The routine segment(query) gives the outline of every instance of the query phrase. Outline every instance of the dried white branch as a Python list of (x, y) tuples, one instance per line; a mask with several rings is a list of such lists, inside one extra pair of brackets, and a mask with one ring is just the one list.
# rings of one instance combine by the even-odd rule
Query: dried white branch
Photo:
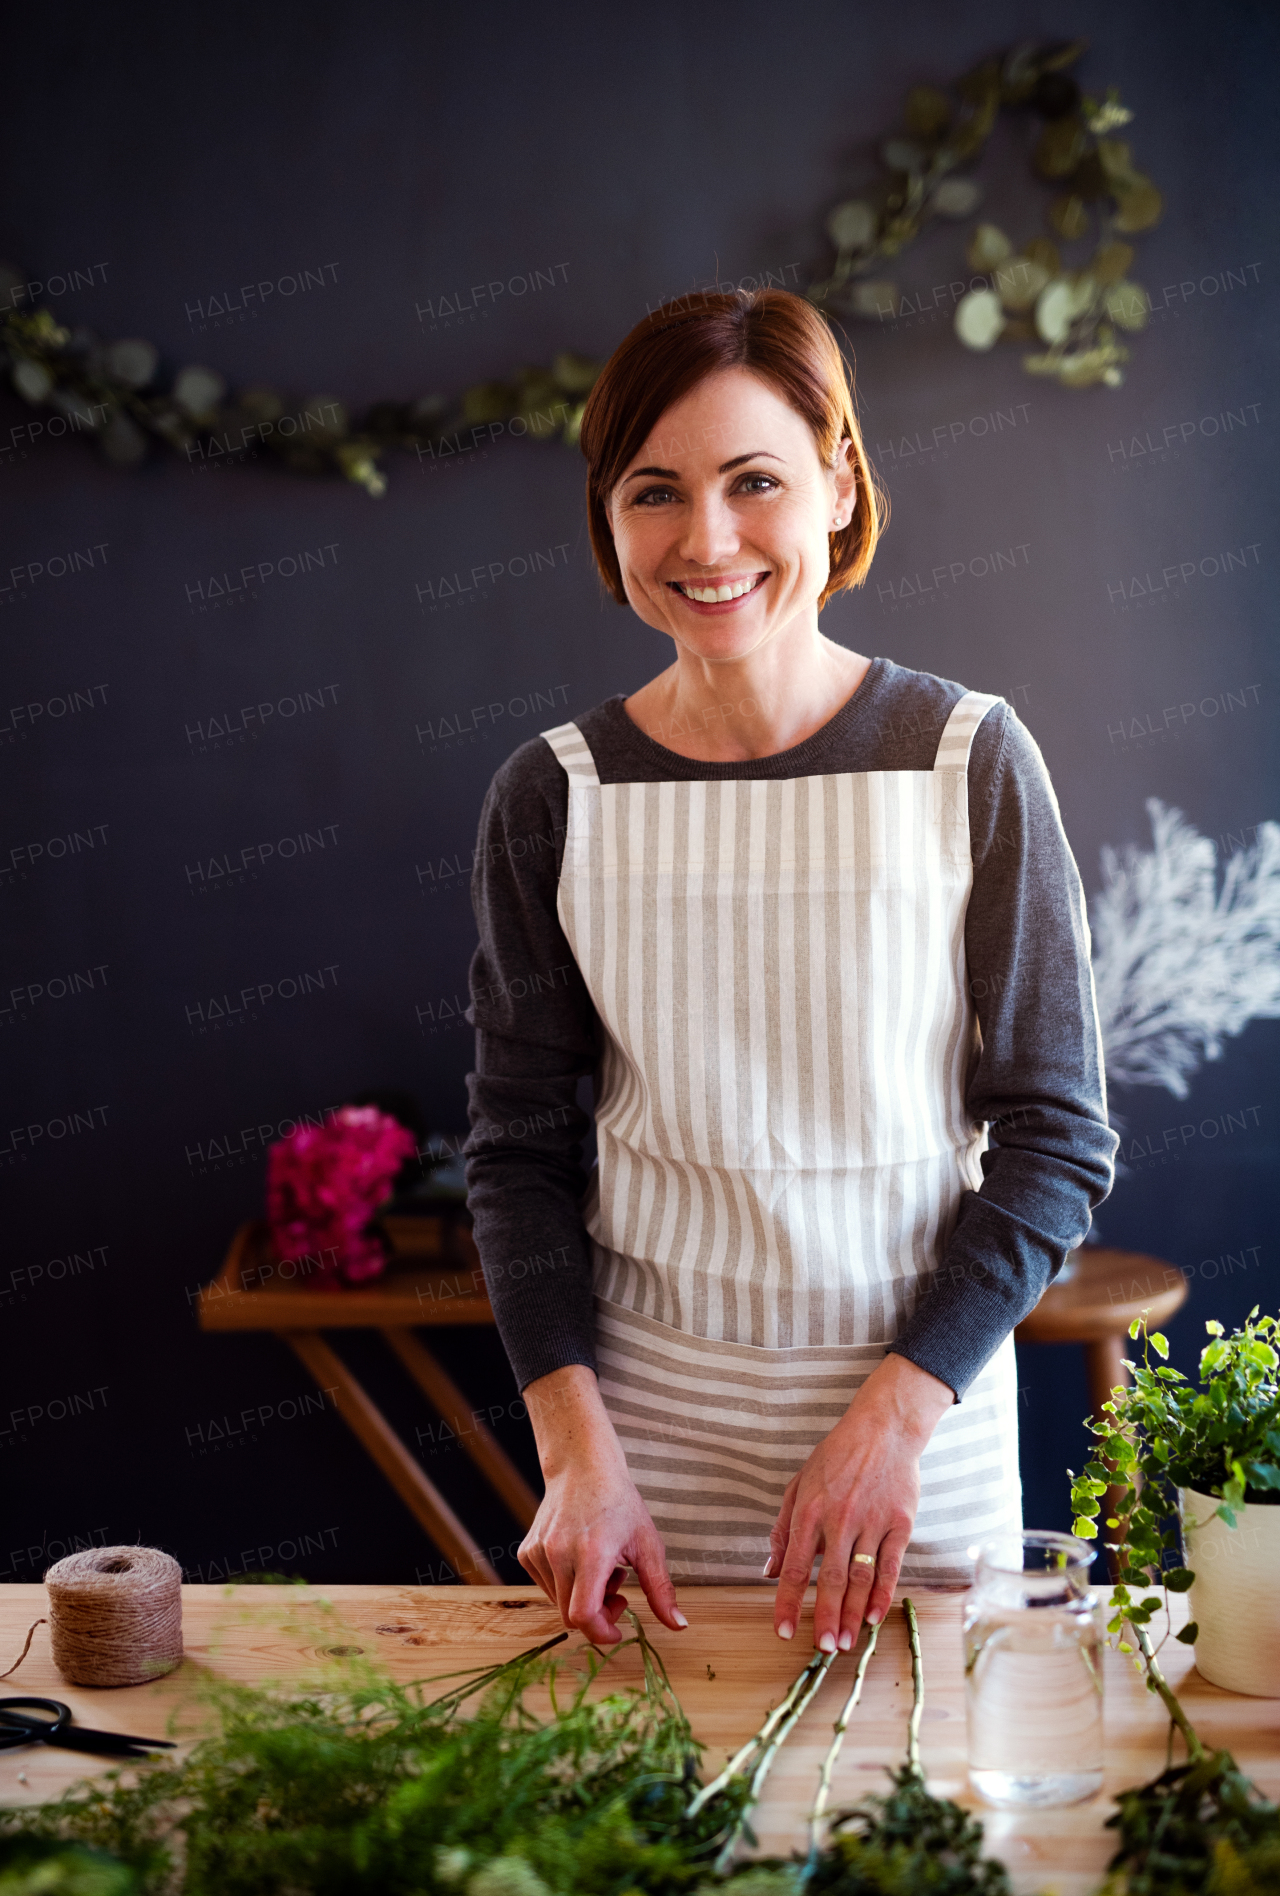
[(1250, 1019), (1280, 1017), (1280, 823), (1261, 823), (1255, 843), (1228, 858), (1218, 888), (1215, 844), (1192, 829), (1180, 812), (1150, 798), (1147, 803), (1155, 842), (1151, 852), (1102, 850), (1103, 889), (1091, 905), (1095, 984), (1109, 1084), (1164, 1086), (1179, 1099), (1188, 1095), (1187, 1079), (1203, 1061), (1220, 1057), (1225, 1039), (1239, 1033)]

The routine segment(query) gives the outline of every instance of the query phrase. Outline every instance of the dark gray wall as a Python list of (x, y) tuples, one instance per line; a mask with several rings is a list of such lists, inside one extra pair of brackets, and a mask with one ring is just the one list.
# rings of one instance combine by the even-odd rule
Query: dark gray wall
[[(823, 627), (849, 645), (1007, 694), (1045, 749), (1087, 887), (1097, 888), (1100, 845), (1149, 840), (1143, 799), (1159, 795), (1215, 839), (1275, 816), (1275, 656), (1264, 602), (1274, 586), (1275, 17), (1264, 5), (941, 3), (546, 10), (309, 6), (105, 9), (74, 3), (9, 24), (0, 246), (38, 278), (91, 270), (94, 286), (56, 300), (59, 314), (110, 335), (149, 334), (168, 358), (351, 402), (449, 389), (567, 346), (604, 355), (648, 305), (693, 286), (773, 272), (801, 285), (823, 254), (820, 216), (858, 172), (870, 140), (895, 128), (902, 93), (1028, 34), (1088, 33), (1087, 85), (1117, 83), (1136, 114), (1130, 137), (1170, 204), (1134, 268), (1160, 307), (1119, 391), (1064, 392), (1023, 375), (1016, 350), (975, 359), (949, 335), (949, 308), (855, 333), (865, 428), (894, 500), (892, 526), (865, 591), (829, 606)], [(488, 777), (515, 743), (665, 665), (663, 641), (600, 597), (585, 543), (581, 458), (557, 446), (503, 445), (435, 468), (396, 458), (386, 499), (259, 470), (106, 469), (87, 446), (12, 436), (31, 413), (7, 396), (0, 417), (1, 570), (46, 566), (3, 597), (3, 992), (106, 968), (74, 996), (6, 1008), (2, 1577), (31, 1579), (76, 1536), (170, 1546), (193, 1574), (279, 1565), (330, 1580), (424, 1579), (436, 1556), (331, 1414), (267, 1422), (232, 1447), (200, 1446), (211, 1420), (296, 1399), (307, 1381), (271, 1339), (201, 1336), (189, 1301), (263, 1191), (259, 1129), (377, 1084), (411, 1088), (442, 1131), (463, 1126), (469, 1031), (419, 1024), (462, 992), (474, 934), (465, 875), (440, 879), (440, 857), (467, 858)], [(1099, 1221), (1103, 1236), (1187, 1268), (1192, 1292), (1174, 1341), (1188, 1363), (1205, 1319), (1274, 1304), (1275, 1023), (1259, 1023), (1195, 1080), (1188, 1103), (1151, 1091), (1118, 1096), (1130, 1166)], [(1022, 1352), (1027, 1520), (1061, 1526), (1086, 1401), (1078, 1352)], [(983, 164), (988, 215), (1021, 235), (1037, 228), (1046, 193), (1027, 176), (1020, 128), (1002, 126)], [(187, 1010), (215, 995), (323, 969), (323, 985), (223, 1032), (190, 1027)], [(515, 1394), (495, 1339), (455, 1333), (444, 1350), (474, 1402), (501, 1408)], [(327, 843), (203, 894), (193, 864), (311, 831)], [(415, 588), (551, 547), (554, 565), (425, 611)], [(515, 1536), (501, 1509), (476, 1497), (462, 1456), (423, 1448), (429, 1468), (495, 1545)], [(214, 296), (309, 269), (326, 282), (227, 322), (200, 315)], [(899, 281), (928, 295), (960, 272), (961, 231), (946, 227), (908, 254)], [(418, 729), (539, 690), (556, 705), (435, 747)], [(1017, 546), (1016, 568), (902, 603), (902, 579)], [(1162, 743), (1115, 736), (1116, 726), (1247, 687), (1248, 708), (1196, 714)], [(1130, 601), (1132, 580), (1247, 546), (1247, 565)], [(425, 1414), (358, 1340), (350, 1354), (411, 1440)], [(490, 280), (514, 287), (459, 321), (414, 313)], [(210, 580), (262, 563), (277, 571), (214, 607)], [(209, 738), (210, 721), (271, 705), (242, 742)], [(70, 1138), (9, 1136), (77, 1112), (93, 1123)], [(951, 446), (912, 460), (901, 438), (941, 427)], [(1130, 457), (1133, 436), (1178, 431), (1168, 454)], [(1213, 435), (1200, 421), (1249, 406), (1250, 424)], [(51, 560), (95, 547), (94, 564), (52, 578)], [(79, 712), (17, 715), (80, 691)], [(328, 549), (302, 575), (279, 572), (302, 549)], [(502, 1436), (527, 1458), (523, 1424), (506, 1419)], [(246, 1156), (201, 1162), (215, 1139)], [(53, 838), (96, 836), (57, 857)]]

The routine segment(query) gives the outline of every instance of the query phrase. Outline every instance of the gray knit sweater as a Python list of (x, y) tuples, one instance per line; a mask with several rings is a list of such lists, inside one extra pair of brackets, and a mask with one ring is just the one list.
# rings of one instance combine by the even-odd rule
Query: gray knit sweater
[[(959, 1398), (1015, 1324), (1032, 1308), (1110, 1189), (1117, 1139), (1108, 1127), (1080, 880), (1039, 748), (1011, 709), (1002, 703), (986, 714), (972, 743), (968, 784), (974, 880), (964, 924), (968, 975), (983, 1044), (966, 1093), (970, 1115), (990, 1129), (981, 1190), (965, 1193), (949, 1244), (891, 1347), (948, 1384)], [(521, 746), (496, 773), (483, 806), (471, 889), (480, 938), (471, 966), (471, 1022), (476, 1028), (476, 1070), (468, 1076), (472, 1131), (465, 1151), (474, 1232), (501, 1336), (520, 1387), (566, 1364), (595, 1365), (590, 1248), (580, 1209), (586, 1184), (581, 1145), (590, 1123), (577, 1103), (578, 1081), (595, 1071), (603, 1030), (555, 911), (567, 818), (567, 776), (548, 745), (540, 737)], [(699, 762), (671, 752), (632, 724), (618, 695), (577, 718), (602, 782), (772, 778), (932, 768), (942, 728), (964, 687), (877, 658), (857, 691), (825, 726), (790, 750), (738, 764)]]

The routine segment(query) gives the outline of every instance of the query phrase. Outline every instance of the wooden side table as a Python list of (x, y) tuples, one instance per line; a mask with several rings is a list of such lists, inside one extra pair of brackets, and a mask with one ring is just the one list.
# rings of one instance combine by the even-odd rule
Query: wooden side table
[(1084, 1344), (1090, 1403), (1094, 1415), (1098, 1417), (1114, 1386), (1128, 1382), (1123, 1362), (1130, 1323), (1145, 1311), (1152, 1329), (1169, 1320), (1187, 1299), (1188, 1287), (1183, 1272), (1155, 1257), (1098, 1246), (1084, 1246), (1070, 1254), (1071, 1270), (1049, 1285), (1036, 1306), (1015, 1330), (1016, 1342), (1073, 1343)]
[(200, 1328), (213, 1332), (270, 1330), (292, 1349), (321, 1387), (334, 1390), (337, 1410), (427, 1534), (468, 1585), (502, 1584), (486, 1555), (373, 1401), (322, 1335), (325, 1329), (376, 1328), (439, 1415), (454, 1420), (459, 1440), (523, 1528), (531, 1524), (539, 1501), (484, 1421), (474, 1414), (451, 1378), (414, 1332), (422, 1327), (494, 1323), (475, 1245), (466, 1227), (440, 1216), (385, 1217), (382, 1222), (392, 1241), (393, 1256), (385, 1276), (355, 1287), (325, 1288), (304, 1266), (280, 1261), (265, 1222), (249, 1222), (237, 1230), (221, 1272), (198, 1296)]

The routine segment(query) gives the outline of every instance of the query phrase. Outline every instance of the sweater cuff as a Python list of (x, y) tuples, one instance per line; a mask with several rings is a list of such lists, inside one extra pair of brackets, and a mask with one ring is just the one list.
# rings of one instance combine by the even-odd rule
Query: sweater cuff
[(482, 1267), (497, 1325), (516, 1383), (521, 1392), (532, 1382), (559, 1369), (578, 1363), (596, 1372), (594, 1307), (588, 1263), (582, 1245), (566, 1244), (543, 1255), (535, 1252), (506, 1264), (482, 1257)]

